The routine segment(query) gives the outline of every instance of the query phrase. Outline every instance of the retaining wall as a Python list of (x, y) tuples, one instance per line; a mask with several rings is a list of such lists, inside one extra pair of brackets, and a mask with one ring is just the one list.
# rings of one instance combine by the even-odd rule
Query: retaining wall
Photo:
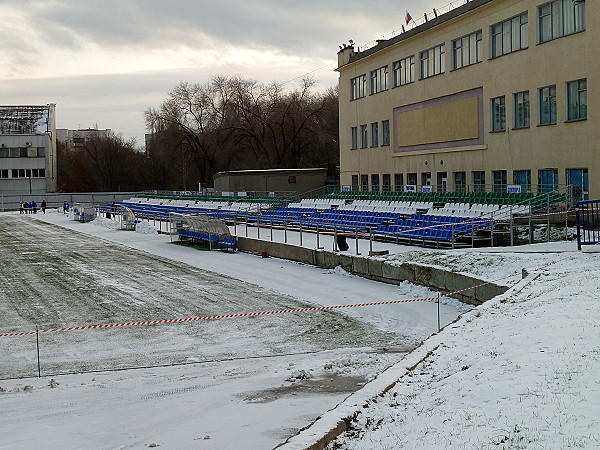
[(238, 249), (245, 252), (260, 254), (264, 253), (269, 256), (296, 261), (328, 269), (340, 266), (349, 273), (377, 281), (398, 285), (401, 281), (408, 281), (420, 285), (428, 287), (440, 292), (447, 293), (478, 286), (458, 294), (452, 296), (468, 304), (478, 305), (490, 299), (507, 291), (508, 287), (485, 282), (484, 280), (457, 273), (444, 270), (440, 268), (405, 262), (400, 264), (395, 264), (379, 259), (368, 258), (305, 248), (277, 242), (265, 241), (243, 237), (238, 237)]

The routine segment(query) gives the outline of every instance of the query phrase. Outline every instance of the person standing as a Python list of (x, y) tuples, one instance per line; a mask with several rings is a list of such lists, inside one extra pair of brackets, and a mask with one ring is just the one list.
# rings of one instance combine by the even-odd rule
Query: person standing
[(22, 202), (20, 202), (20, 214), (24, 214), (25, 212), (24, 207), (24, 203)]
[(41, 208), (44, 214), (45, 214), (45, 212), (47, 205), (46, 200), (44, 199), (41, 204)]

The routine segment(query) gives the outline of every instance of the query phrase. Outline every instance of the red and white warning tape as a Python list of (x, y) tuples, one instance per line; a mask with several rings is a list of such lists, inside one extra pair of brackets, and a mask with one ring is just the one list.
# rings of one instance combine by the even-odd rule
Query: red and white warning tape
[[(158, 320), (96, 325), (69, 327), (48, 329), (26, 332), (10, 333), (0, 334), (0, 337), (8, 337), (34, 335), (38, 333), (48, 333), (111, 328), (122, 327), (176, 323), (209, 320), (250, 317), (303, 312), (322, 311), (349, 308), (378, 306), (407, 303), (433, 301), (443, 297), (447, 297), (481, 287), (514, 276), (511, 274), (503, 277), (442, 295), (439, 297), (373, 302), (343, 305), (326, 306), (281, 310), (254, 312), (220, 315)], [(537, 271), (571, 258), (576, 255), (570, 255), (566, 257), (532, 270)]]

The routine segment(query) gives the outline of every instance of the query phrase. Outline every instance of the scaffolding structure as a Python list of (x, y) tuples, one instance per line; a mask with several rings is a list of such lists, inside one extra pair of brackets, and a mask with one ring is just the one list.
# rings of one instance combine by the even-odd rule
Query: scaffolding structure
[(50, 110), (50, 105), (42, 106), (0, 106), (0, 134), (41, 134), (49, 132)]

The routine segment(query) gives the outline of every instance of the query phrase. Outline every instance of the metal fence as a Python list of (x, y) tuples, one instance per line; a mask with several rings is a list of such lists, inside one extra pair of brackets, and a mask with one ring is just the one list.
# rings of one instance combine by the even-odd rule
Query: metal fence
[(88, 203), (93, 205), (121, 201), (141, 194), (144, 192), (96, 192), (92, 193), (51, 193), (29, 194), (22, 194), (0, 195), (0, 212), (18, 210), (20, 203), (31, 202), (35, 201), (38, 206), (45, 200), (48, 208), (59, 208), (66, 200), (69, 204), (80, 203)]
[(600, 200), (595, 200), (593, 201), (583, 201), (577, 203), (576, 225), (577, 229), (577, 234), (578, 250), (581, 250), (583, 245), (600, 245)]

